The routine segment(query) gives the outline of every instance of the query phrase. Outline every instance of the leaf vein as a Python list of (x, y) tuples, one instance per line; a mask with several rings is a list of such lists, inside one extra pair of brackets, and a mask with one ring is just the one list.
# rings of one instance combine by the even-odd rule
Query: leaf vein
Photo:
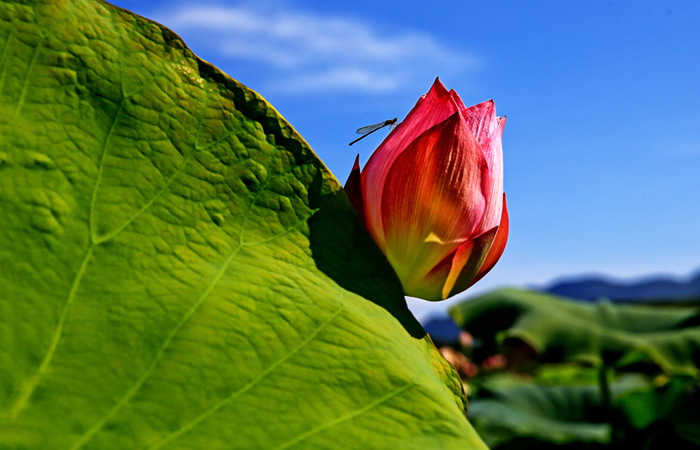
[(252, 247), (267, 244), (282, 237), (296, 229), (307, 222), (310, 218), (314, 216), (318, 210), (312, 210), (308, 216), (301, 219), (296, 223), (284, 231), (263, 240), (255, 242), (241, 242), (241, 245), (247, 247)]
[(14, 120), (18, 117), (24, 103), (28, 85), (31, 73), (35, 63), (37, 55), (43, 41), (44, 36), (40, 36), (40, 39), (35, 48), (27, 70), (23, 85), (17, 105), (14, 114)]
[(28, 381), (23, 388), (21, 393), (11, 409), (10, 416), (11, 420), (15, 420), (21, 411), (26, 407), (29, 400), (36, 388), (40, 379), (46, 371), (52, 361), (61, 338), (68, 314), (74, 301), (77, 289), (84, 274), (94, 249), (94, 245), (90, 244), (84, 256), (78, 271), (73, 281), (59, 318), (59, 320), (53, 335), (48, 349), (39, 367), (35, 373)]
[(122, 97), (109, 129), (101, 150), (101, 154), (100, 158), (95, 182), (90, 203), (89, 220), (89, 233), (91, 241), (93, 245), (101, 241), (97, 234), (95, 220), (95, 212), (98, 192), (102, 177), (109, 142), (123, 107), (124, 101), (124, 97)]
[(149, 450), (155, 450), (160, 448), (192, 429), (235, 399), (252, 388), (274, 370), (306, 346), (317, 336), (344, 310), (344, 306), (342, 306), (326, 319), (298, 345), (272, 364), (266, 369), (261, 372), (244, 386), (221, 400), (187, 424), (158, 443), (150, 447)]
[(130, 401), (143, 385), (153, 372), (172, 341), (183, 326), (196, 311), (200, 307), (226, 271), (231, 263), (239, 252), (241, 248), (239, 244), (222, 266), (222, 267), (199, 298), (182, 317), (160, 346), (156, 354), (147, 368), (122, 398), (105, 416), (102, 420), (95, 424), (92, 428), (70, 447), (70, 450), (75, 450), (81, 447), (95, 434)]
[(415, 385), (414, 383), (410, 383), (392, 392), (357, 410), (339, 417), (335, 419), (318, 426), (275, 448), (275, 450), (280, 450), (288, 448), (324, 430), (335, 426), (341, 423), (352, 419), (397, 396)]
[[(193, 158), (196, 151), (199, 150), (197, 143), (200, 135), (203, 121), (203, 112), (199, 118), (197, 131), (194, 138), (193, 149), (184, 159), (180, 166), (165, 183), (163, 187), (150, 198), (134, 215), (126, 220), (119, 226), (110, 232), (102, 236), (95, 236), (93, 241), (97, 244), (100, 244), (112, 238), (125, 229), (128, 225), (132, 223), (158, 200), (158, 198), (170, 189), (172, 183), (184, 170), (187, 165)], [(128, 96), (124, 95), (126, 99)]]
[(126, 220), (119, 226), (107, 234), (100, 236), (95, 236), (95, 244), (100, 244), (112, 238), (117, 235), (155, 203), (161, 195), (168, 191), (173, 181), (182, 173), (186, 166), (191, 160), (193, 157), (194, 151), (186, 157), (181, 165), (172, 176), (168, 179), (163, 187), (153, 195), (151, 199), (146, 203), (131, 217)]

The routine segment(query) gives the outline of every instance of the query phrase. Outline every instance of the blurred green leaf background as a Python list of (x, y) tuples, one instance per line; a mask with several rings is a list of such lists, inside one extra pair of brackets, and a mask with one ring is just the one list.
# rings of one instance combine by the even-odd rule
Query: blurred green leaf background
[(700, 447), (700, 436), (697, 425), (700, 421), (700, 398), (698, 364), (700, 360), (700, 309), (689, 300), (683, 304), (660, 301), (650, 304), (622, 304), (603, 299), (596, 302), (585, 302), (523, 289), (499, 289), (463, 302), (451, 308), (450, 314), (463, 331), (458, 340), (441, 343), (443, 354), (459, 368), (469, 389), (469, 418), (491, 449), (691, 449)]

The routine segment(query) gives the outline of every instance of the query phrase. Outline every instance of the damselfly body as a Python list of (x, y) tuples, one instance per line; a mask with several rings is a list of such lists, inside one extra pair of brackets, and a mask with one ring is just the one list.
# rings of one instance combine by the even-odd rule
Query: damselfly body
[(392, 126), (396, 124), (397, 118), (392, 119), (388, 120), (371, 125), (359, 128), (356, 133), (364, 135), (349, 143), (350, 146), (362, 139), (366, 137), (372, 133), (386, 126)]

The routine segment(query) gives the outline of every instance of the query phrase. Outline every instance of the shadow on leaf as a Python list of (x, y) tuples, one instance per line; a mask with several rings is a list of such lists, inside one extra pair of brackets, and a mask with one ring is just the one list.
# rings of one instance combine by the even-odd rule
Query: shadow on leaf
[(359, 219), (342, 189), (332, 192), (323, 192), (323, 180), (319, 172), (309, 189), (310, 207), (317, 211), (308, 222), (310, 230), (310, 246), (317, 268), (345, 289), (354, 293), (384, 308), (398, 320), (412, 337), (420, 339), (426, 336), (426, 332), (413, 315), (408, 308), (399, 279), (383, 254)]

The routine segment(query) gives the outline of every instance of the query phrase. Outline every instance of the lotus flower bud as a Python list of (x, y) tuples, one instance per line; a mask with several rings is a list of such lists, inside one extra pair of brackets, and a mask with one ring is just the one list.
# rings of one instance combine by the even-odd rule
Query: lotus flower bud
[(496, 263), (504, 251), (508, 234), (508, 219), (503, 184), (502, 134), (506, 119), (496, 116), (494, 101), (489, 101), (467, 108), (455, 91), (447, 91), (438, 78), (428, 93), (421, 97), (402, 123), (395, 128), (374, 153), (361, 172), (358, 157), (345, 187), (352, 204), (399, 277), (406, 295), (431, 300), (441, 300), (462, 292), (484, 276)]

